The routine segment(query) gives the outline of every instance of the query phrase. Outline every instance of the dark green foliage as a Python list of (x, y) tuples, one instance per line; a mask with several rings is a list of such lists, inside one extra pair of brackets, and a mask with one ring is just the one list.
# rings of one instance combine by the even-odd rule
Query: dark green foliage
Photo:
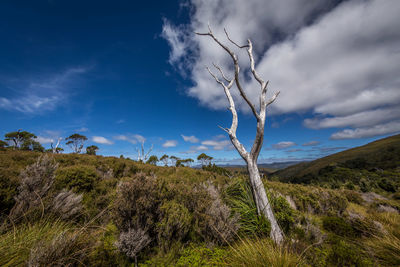
[(270, 230), (270, 222), (263, 216), (259, 216), (257, 213), (257, 208), (255, 204), (250, 186), (247, 182), (237, 179), (238, 180), (233, 180), (226, 190), (226, 196), (228, 204), (232, 207), (233, 212), (239, 215), (239, 234), (244, 235), (248, 235), (269, 236)]
[(90, 145), (92, 146), (88, 146), (86, 149), (86, 153), (89, 155), (96, 155), (96, 152), (100, 149), (95, 145)]
[(203, 170), (208, 171), (219, 174), (219, 175), (230, 176), (232, 175), (228, 169), (220, 167), (214, 164), (211, 165), (203, 165), (202, 168)]
[(38, 142), (31, 139), (30, 140), (26, 140), (22, 143), (21, 148), (23, 150), (27, 150), (40, 152), (44, 152), (44, 147)]
[(296, 215), (295, 212), (290, 206), (286, 200), (286, 199), (281, 196), (275, 197), (271, 197), (269, 196), (274, 213), (278, 223), (282, 230), (287, 234), (288, 234), (290, 230), (294, 227), (295, 219)]
[(15, 201), (14, 197), (16, 196), (17, 192), (17, 188), (19, 184), (16, 180), (8, 177), (1, 173), (0, 174), (0, 221), (3, 216), (7, 215), (15, 203)]
[(75, 133), (66, 138), (65, 137), (66, 145), (69, 145), (74, 152), (75, 153), (80, 153), (83, 147), (84, 142), (88, 139), (87, 138), (86, 136)]
[(180, 267), (189, 266), (193, 266), (197, 267), (204, 266), (221, 266), (225, 265), (224, 263), (224, 259), (227, 255), (227, 251), (217, 247), (215, 247), (212, 249), (205, 246), (196, 246), (192, 245), (184, 249), (181, 254), (175, 266), (182, 266)]
[(204, 153), (200, 154), (197, 158), (197, 160), (201, 162), (202, 166), (209, 165), (211, 165), (211, 160), (212, 162), (213, 157), (209, 156)]
[(148, 160), (145, 162), (148, 164), (156, 165), (158, 161), (159, 161), (157, 156), (153, 155), (151, 156), (150, 156)]
[(21, 148), (21, 145), (25, 143), (29, 143), (34, 138), (36, 138), (36, 136), (32, 133), (25, 131), (17, 130), (19, 131), (14, 132), (10, 132), (6, 134), (5, 135), (5, 140), (11, 142), (13, 145), (14, 149)]
[(340, 236), (347, 237), (354, 237), (358, 234), (357, 233), (350, 223), (348, 222), (344, 219), (340, 217), (330, 217), (328, 216), (323, 218), (322, 223), (323, 221), (323, 227), (324, 229), (333, 233)]
[(355, 245), (348, 242), (339, 237), (335, 236), (330, 236), (328, 242), (331, 243), (331, 248), (327, 257), (327, 261), (328, 265), (335, 266), (375, 266), (368, 257), (369, 256), (365, 255), (361, 249)]
[(192, 216), (188, 210), (185, 206), (173, 200), (172, 201), (164, 202), (160, 207), (160, 220), (157, 224), (158, 240), (163, 249), (166, 250), (170, 247), (171, 243), (175, 240), (180, 241), (184, 240), (187, 234), (190, 229), (192, 220)]
[(64, 188), (71, 189), (76, 192), (87, 192), (91, 191), (94, 187), (95, 182), (99, 179), (95, 169), (93, 167), (84, 165), (78, 165), (74, 166), (62, 168), (57, 171), (56, 180), (56, 184), (57, 188)]
[(8, 145), (8, 143), (2, 140), (0, 140), (0, 149), (3, 149), (7, 147)]

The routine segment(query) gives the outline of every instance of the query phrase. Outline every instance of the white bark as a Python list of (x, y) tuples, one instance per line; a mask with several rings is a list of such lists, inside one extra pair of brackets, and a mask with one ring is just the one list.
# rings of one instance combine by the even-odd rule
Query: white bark
[(141, 149), (138, 149), (137, 147), (136, 151), (138, 152), (138, 161), (145, 162), (146, 162), (149, 156), (149, 155), (153, 149), (153, 144), (151, 147), (147, 152), (146, 154), (145, 152), (144, 145), (144, 141), (142, 141), (141, 144)]
[[(259, 215), (265, 216), (271, 222), (271, 231), (270, 236), (278, 244), (282, 243), (283, 239), (283, 233), (278, 224), (274, 215), (258, 170), (257, 161), (263, 142), (267, 106), (273, 103), (279, 94), (277, 91), (272, 98), (268, 100), (266, 96), (268, 83), (263, 80), (256, 71), (252, 49), (253, 49), (252, 43), (249, 39), (247, 45), (240, 46), (231, 39), (225, 29), (226, 36), (229, 41), (240, 49), (246, 48), (249, 58), (251, 71), (255, 80), (260, 84), (260, 95), (259, 97), (260, 105), (258, 113), (255, 107), (247, 97), (241, 85), (239, 78), (240, 69), (237, 55), (227, 46), (220, 42), (214, 35), (209, 25), (209, 32), (205, 33), (197, 33), (195, 34), (209, 36), (227, 52), (233, 60), (234, 68), (234, 79), (229, 79), (218, 65), (212, 64), (219, 72), (224, 80), (222, 81), (207, 67), (208, 72), (223, 88), (229, 103), (229, 109), (232, 114), (232, 123), (230, 128), (219, 127), (227, 132), (232, 143), (241, 156), (246, 162), (254, 198)], [(233, 98), (230, 91), (234, 83), (237, 87), (241, 96), (249, 106), (253, 114), (257, 120), (257, 127), (256, 136), (250, 152), (246, 151), (245, 147), (242, 145), (236, 136), (236, 132), (238, 125), (238, 117)]]
[(53, 154), (58, 153), (57, 149), (59, 145), (61, 140), (62, 140), (61, 136), (59, 139), (58, 137), (57, 143), (55, 147), (53, 145), (53, 139), (51, 143), (52, 152)]

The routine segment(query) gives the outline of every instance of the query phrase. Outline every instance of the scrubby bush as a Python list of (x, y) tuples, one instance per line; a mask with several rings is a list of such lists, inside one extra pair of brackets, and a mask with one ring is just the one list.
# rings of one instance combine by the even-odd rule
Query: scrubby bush
[(205, 186), (206, 191), (207, 191), (211, 198), (211, 203), (205, 212), (206, 223), (203, 232), (204, 236), (206, 236), (212, 241), (222, 244), (233, 240), (239, 227), (238, 222), (239, 219), (237, 214), (231, 214), (230, 208), (223, 202), (217, 189), (213, 184), (207, 183)]
[(295, 220), (295, 216), (296, 216), (295, 212), (290, 206), (284, 197), (280, 196), (276, 196), (278, 197), (270, 197), (271, 203), (276, 219), (279, 225), (283, 231), (287, 234), (294, 226)]
[(74, 166), (66, 167), (58, 170), (56, 177), (56, 186), (60, 189), (65, 188), (70, 189), (77, 193), (84, 192), (88, 192), (92, 190), (95, 184), (98, 179), (98, 175), (94, 167), (90, 166), (80, 165), (76, 165)]
[(52, 202), (51, 211), (58, 216), (63, 219), (72, 219), (80, 215), (80, 214), (82, 207), (82, 194), (78, 195), (71, 191), (69, 191), (63, 190), (62, 192), (58, 193), (55, 197)]
[(160, 245), (166, 250), (170, 247), (171, 243), (175, 241), (179, 241), (184, 240), (186, 236), (190, 229), (192, 220), (192, 216), (188, 210), (185, 206), (173, 200), (163, 203), (160, 207), (160, 220), (157, 224), (158, 240)]
[(15, 198), (15, 205), (11, 211), (11, 217), (13, 220), (17, 220), (32, 208), (33, 209), (42, 207), (42, 212), (44, 212), (43, 199), (45, 198), (54, 182), (55, 172), (58, 166), (58, 165), (53, 158), (46, 154), (41, 156), (40, 156), (34, 164), (28, 166), (20, 175), (21, 183), (18, 189), (18, 194)]
[(50, 242), (44, 241), (39, 242), (31, 249), (28, 264), (28, 266), (34, 267), (49, 266), (76, 266), (81, 264), (91, 251), (92, 247), (90, 243), (92, 239), (89, 235), (85, 234), (81, 231), (74, 232), (63, 232), (53, 238)]
[(119, 238), (117, 243), (116, 241), (116, 246), (118, 249), (129, 257), (135, 259), (135, 262), (137, 262), (137, 257), (138, 253), (144, 249), (151, 241), (151, 239), (149, 235), (148, 234), (146, 229), (136, 228), (131, 228), (125, 232), (121, 232)]

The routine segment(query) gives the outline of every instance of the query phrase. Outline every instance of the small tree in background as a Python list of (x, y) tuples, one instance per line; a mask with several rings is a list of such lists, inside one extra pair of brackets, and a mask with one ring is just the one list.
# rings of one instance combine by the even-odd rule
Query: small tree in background
[(158, 161), (158, 157), (154, 155), (153, 155), (151, 156), (150, 156), (148, 160), (145, 162), (148, 164), (156, 165)]
[(65, 139), (67, 141), (66, 144), (69, 145), (74, 152), (75, 153), (80, 153), (83, 147), (84, 142), (87, 140), (87, 137), (76, 133), (76, 134), (71, 135)]
[(185, 163), (187, 167), (190, 167), (191, 165), (194, 161), (193, 159), (189, 158), (184, 160), (183, 159), (184, 165)]
[(36, 138), (36, 136), (32, 133), (25, 131), (17, 130), (19, 131), (11, 132), (5, 134), (5, 140), (10, 142), (14, 144), (13, 145), (14, 149), (18, 149), (22, 147), (20, 146), (25, 143), (27, 144), (30, 141), (34, 138)]
[(175, 156), (170, 156), (171, 165), (174, 166), (176, 166), (176, 162), (180, 159), (179, 158)]
[(161, 160), (164, 164), (164, 166), (168, 166), (169, 156), (165, 154), (160, 158), (160, 162)]
[(44, 147), (38, 142), (32, 139), (26, 139), (22, 144), (20, 148), (22, 150), (28, 150), (33, 151), (44, 152)]
[(204, 153), (200, 154), (197, 158), (197, 160), (201, 162), (202, 166), (211, 165), (211, 160), (212, 162), (213, 157), (209, 156)]
[(8, 143), (2, 140), (0, 140), (0, 149), (3, 149), (7, 147), (8, 145)]
[(86, 149), (86, 153), (89, 155), (96, 155), (96, 152), (100, 149), (95, 145), (90, 145), (92, 146), (88, 146)]

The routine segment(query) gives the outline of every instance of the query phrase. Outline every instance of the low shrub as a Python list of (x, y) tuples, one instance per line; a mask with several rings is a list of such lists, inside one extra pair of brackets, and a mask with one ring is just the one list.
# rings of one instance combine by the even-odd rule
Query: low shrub
[(182, 252), (175, 265), (180, 267), (189, 266), (199, 267), (202, 266), (208, 267), (215, 266), (225, 266), (224, 260), (227, 256), (227, 250), (219, 248), (220, 247), (209, 248), (204, 245), (190, 245), (189, 247), (185, 248)]
[(98, 179), (98, 175), (95, 168), (92, 166), (78, 165), (62, 168), (57, 171), (56, 180), (56, 187), (60, 189), (65, 188), (70, 189), (77, 193), (82, 192), (88, 192), (92, 190), (95, 184)]
[(343, 237), (355, 237), (357, 234), (350, 223), (348, 223), (345, 219), (338, 217), (327, 217), (329, 216), (322, 218), (323, 228), (326, 230)]

